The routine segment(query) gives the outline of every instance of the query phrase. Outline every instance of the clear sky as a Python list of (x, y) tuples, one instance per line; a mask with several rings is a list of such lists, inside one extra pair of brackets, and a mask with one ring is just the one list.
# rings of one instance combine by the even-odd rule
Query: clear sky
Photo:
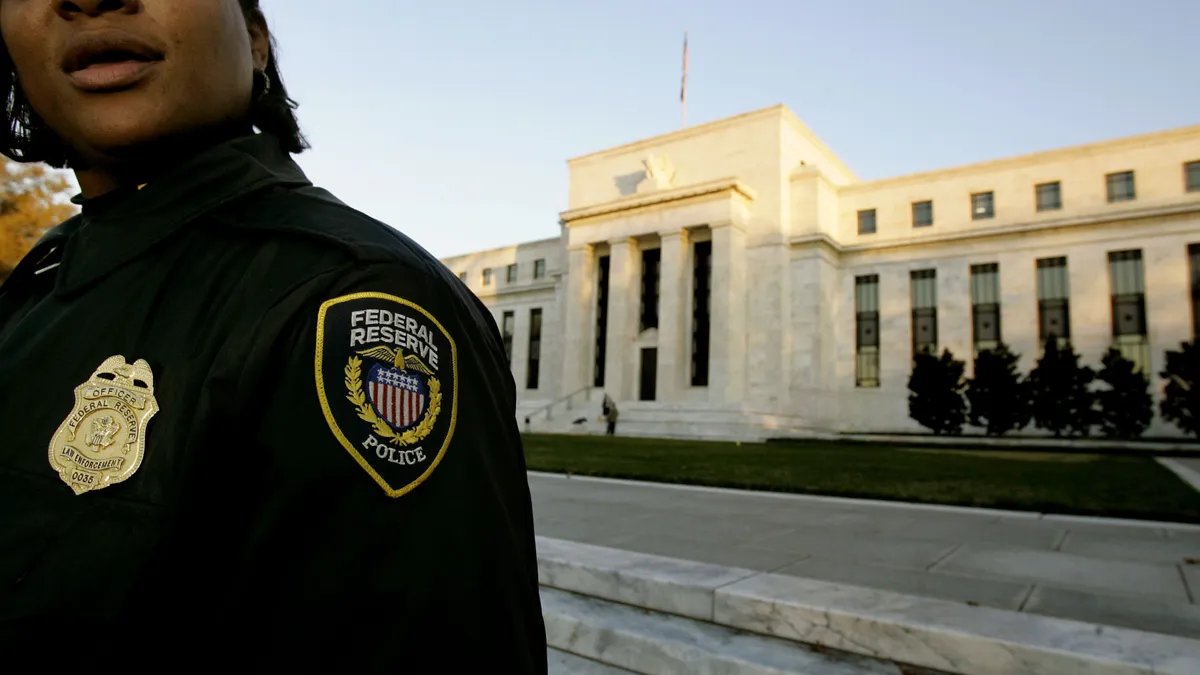
[(439, 257), (558, 235), (567, 193), (566, 159), (678, 129), (683, 30), (689, 30), (688, 122), (702, 123), (779, 103), (786, 104), (863, 179), (873, 179), (1200, 123), (1200, 0), (847, 0), (843, 2), (630, 0), (342, 0), (262, 0), (281, 48), (281, 66), (314, 149), (298, 159), (312, 179), (353, 206), (405, 232)]

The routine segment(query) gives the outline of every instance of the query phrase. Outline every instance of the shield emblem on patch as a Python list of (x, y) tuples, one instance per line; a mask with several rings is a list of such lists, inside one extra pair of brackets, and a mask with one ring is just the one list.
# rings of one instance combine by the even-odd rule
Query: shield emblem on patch
[(404, 431), (420, 422), (425, 411), (427, 403), (427, 385), (424, 377), (418, 373), (391, 368), (376, 363), (371, 369), (367, 378), (369, 384), (368, 393), (374, 409), (393, 428), (398, 431)]

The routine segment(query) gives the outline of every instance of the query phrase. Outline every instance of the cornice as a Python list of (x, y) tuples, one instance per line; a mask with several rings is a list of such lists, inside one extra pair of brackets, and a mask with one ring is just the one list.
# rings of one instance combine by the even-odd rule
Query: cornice
[(556, 236), (516, 243), (503, 246), (486, 249), (455, 254), (438, 258), (444, 263), (457, 262), (465, 259), (486, 257), (491, 254), (501, 253), (511, 251), (518, 251), (524, 248), (530, 248), (561, 241), (561, 234)]
[(761, 118), (767, 118), (780, 115), (787, 108), (782, 104), (776, 104), (768, 107), (655, 136), (579, 156), (567, 160), (568, 166), (628, 153), (710, 133), (717, 130)]
[(486, 298), (510, 296), (516, 295), (531, 294), (544, 291), (553, 291), (557, 286), (557, 282), (550, 280), (531, 283), (523, 283), (485, 290), (481, 289), (477, 290), (471, 289), (474, 294), (481, 299)]
[(1001, 158), (975, 163), (880, 179), (849, 184), (839, 187), (842, 192), (850, 193), (909, 184), (926, 183), (944, 179), (980, 173), (1024, 168), (1050, 162), (1075, 159), (1089, 155), (1135, 149), (1168, 143), (1189, 138), (1200, 138), (1200, 124), (1185, 127), (1137, 135)]
[(1127, 210), (1103, 214), (1096, 214), (1031, 223), (1023, 223), (969, 231), (964, 231), (900, 240), (895, 240), (846, 245), (838, 242), (825, 233), (816, 233), (797, 236), (789, 239), (790, 246), (797, 247), (814, 244), (826, 246), (841, 254), (847, 254), (922, 246), (934, 244), (984, 239), (1060, 229), (1066, 229), (1159, 217), (1200, 213), (1200, 203)]
[(752, 201), (757, 197), (754, 190), (737, 178), (725, 178), (684, 187), (666, 190), (645, 195), (639, 195), (617, 199), (606, 203), (565, 211), (560, 214), (560, 223), (567, 224), (576, 221), (688, 199), (730, 192), (741, 195), (744, 199)]

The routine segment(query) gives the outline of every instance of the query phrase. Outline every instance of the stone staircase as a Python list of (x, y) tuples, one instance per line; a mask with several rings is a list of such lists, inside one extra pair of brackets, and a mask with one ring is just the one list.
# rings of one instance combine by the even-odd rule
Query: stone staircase
[(1085, 623), (694, 562), (538, 537), (539, 576), (551, 674), (646, 674), (779, 675), (790, 672), (817, 675), (1193, 675), (1200, 673), (1200, 640)]
[(739, 675), (777, 675), (785, 673), (803, 673), (817, 675), (899, 675), (904, 672), (894, 664), (853, 654), (823, 650), (781, 639), (760, 636), (713, 624), (554, 589), (544, 589), (542, 593), (543, 613), (546, 620), (548, 638), (559, 661), (552, 673), (641, 673), (652, 675), (672, 673), (735, 673)]
[[(523, 432), (563, 434), (595, 434), (604, 432), (605, 424), (599, 420), (604, 393), (598, 388), (588, 387), (548, 403), (539, 403), (518, 406), (517, 413), (518, 428)], [(575, 420), (584, 419), (583, 424), (576, 424)]]

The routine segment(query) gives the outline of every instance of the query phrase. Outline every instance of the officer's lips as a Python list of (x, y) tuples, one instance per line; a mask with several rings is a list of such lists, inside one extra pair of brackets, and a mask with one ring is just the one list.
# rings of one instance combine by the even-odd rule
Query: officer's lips
[(164, 59), (163, 51), (146, 41), (123, 32), (93, 32), (79, 35), (70, 44), (62, 60), (62, 68), (77, 88), (86, 92), (102, 92), (126, 89), (136, 84), (146, 77), (155, 65)]

